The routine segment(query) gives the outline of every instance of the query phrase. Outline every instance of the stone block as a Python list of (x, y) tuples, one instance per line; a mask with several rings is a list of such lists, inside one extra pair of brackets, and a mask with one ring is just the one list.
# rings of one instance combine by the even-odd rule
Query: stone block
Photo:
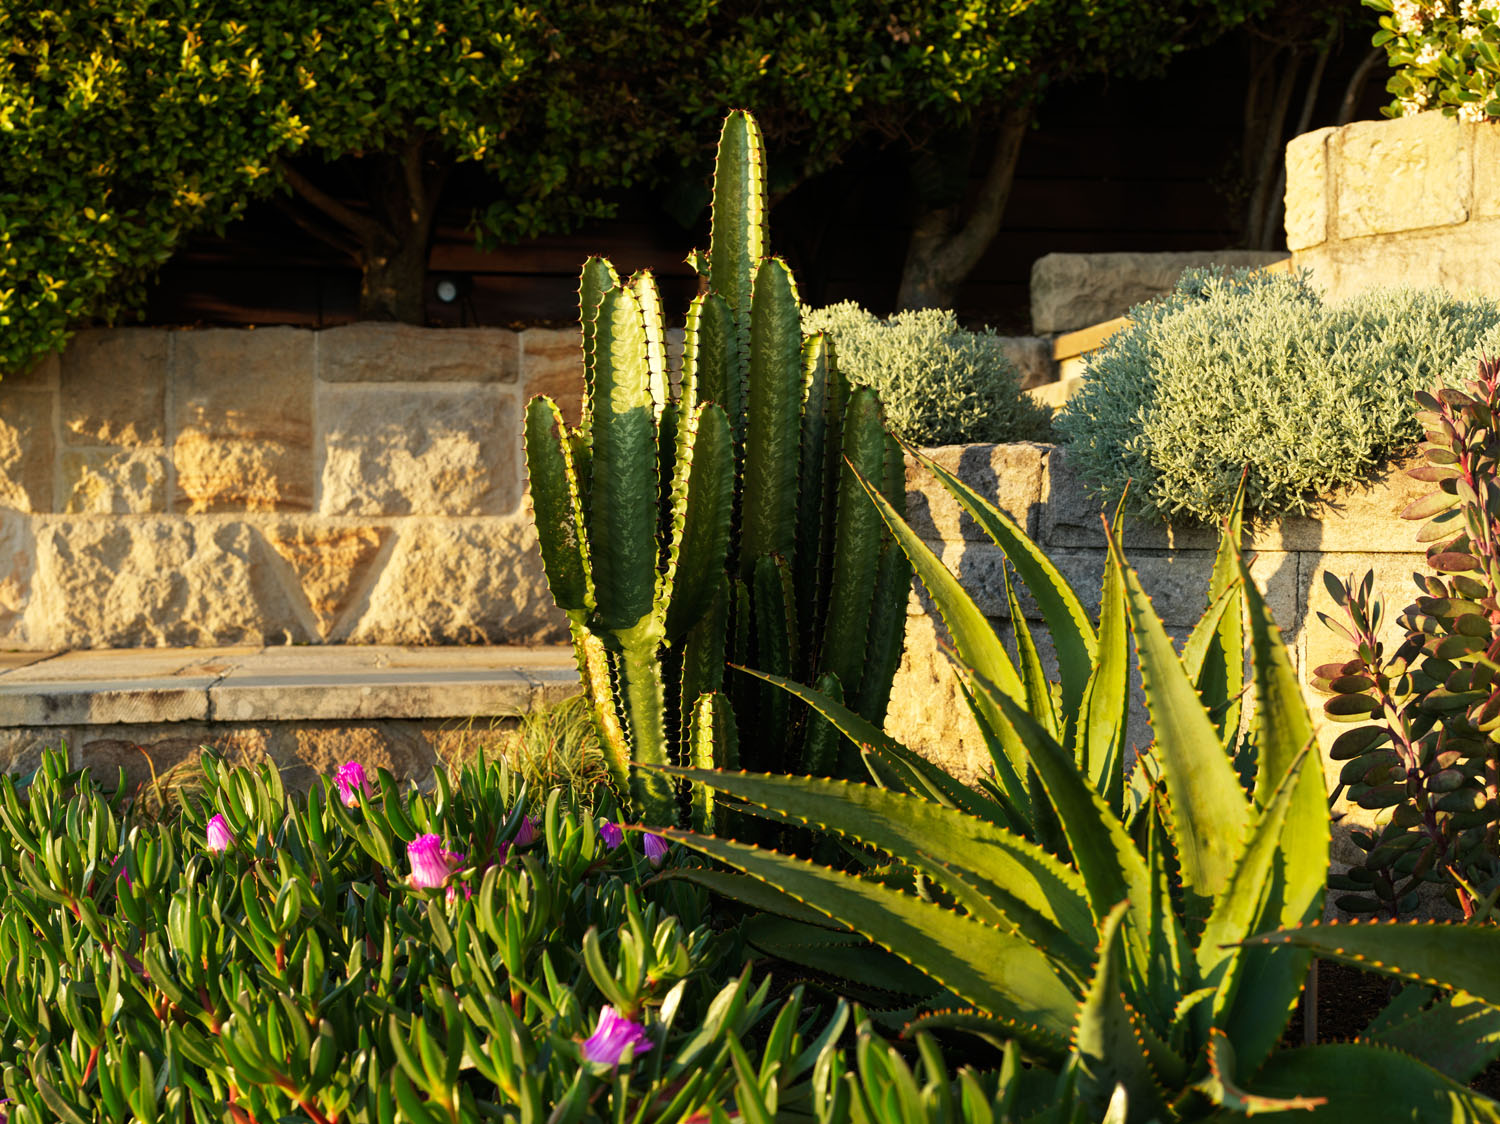
[(66, 750), (71, 754), (72, 742), (71, 731), (54, 727), (35, 728), (29, 727), (0, 728), (0, 773), (15, 775), (31, 773), (40, 767), (43, 750)]
[(287, 787), (305, 791), (321, 776), (331, 776), (345, 763), (355, 759), (372, 772), (377, 768), (386, 768), (399, 780), (419, 780), (430, 775), (437, 758), (435, 743), (441, 740), (442, 723), (389, 720), (362, 722), (291, 722), (273, 726), (268, 753), (280, 768)]
[(186, 514), (260, 512), (307, 512), (313, 507), (314, 465), (307, 444), (289, 444), (275, 440), (218, 438), (197, 430), (180, 433), (172, 449), (176, 480), (171, 499), (172, 510)]
[(1396, 283), (1413, 287), (1440, 287), (1460, 296), (1478, 293), (1491, 299), (1500, 299), (1500, 219), (1487, 219), (1446, 227), (1341, 241), (1333, 240), (1295, 255), (1297, 268), (1309, 270), (1315, 285), (1329, 300), (1339, 300), (1373, 288), (1389, 286)]
[(98, 725), (73, 728), (72, 754), (75, 766), (88, 766), (103, 783), (111, 783), (118, 767), (124, 770), (129, 789), (150, 785), (154, 774), (159, 778), (170, 769), (196, 758), (205, 747), (221, 753), (229, 765), (254, 768), (270, 759), (274, 734), (272, 726), (231, 726), (200, 722)]
[(162, 449), (121, 449), (95, 448), (91, 449), (64, 449), (61, 461), (62, 510), (66, 514), (78, 515), (145, 514), (166, 512), (169, 455)]
[(1026, 389), (1054, 382), (1058, 377), (1058, 365), (1053, 358), (1051, 340), (1040, 336), (1020, 336), (1016, 337), (996, 337), (994, 341), (1003, 353), (1016, 367), (1020, 375), (1020, 387)]
[(1286, 185), (1284, 199), (1285, 228), (1288, 249), (1296, 251), (1320, 244), (1327, 239), (1330, 185), (1328, 179), (1328, 150), (1330, 138), (1336, 135), (1337, 128), (1328, 127), (1300, 135), (1292, 139), (1286, 147)]
[(390, 536), (390, 527), (377, 525), (352, 525), (319, 521), (302, 521), (265, 527), (262, 531), (268, 543), (292, 570), (291, 577), (306, 599), (320, 637), (327, 638), (353, 604), (368, 587), (378, 555)]
[(159, 329), (101, 329), (77, 333), (61, 358), (61, 427), (65, 444), (77, 446), (161, 446), (165, 439), (165, 398), (171, 334)]
[(312, 435), (314, 349), (315, 333), (291, 328), (266, 328), (254, 330), (215, 329), (180, 332), (173, 336), (172, 391), (173, 427), (179, 443), (186, 434), (202, 438), (268, 442), (292, 449), (308, 449)]
[[(1041, 520), (1036, 541), (1048, 552), (1057, 548), (1104, 547), (1107, 542), (1101, 517), (1105, 512), (1103, 506), (1069, 467), (1066, 446), (1057, 446), (1047, 458), (1043, 475)], [(1218, 542), (1218, 529), (1199, 527), (1175, 527), (1162, 520), (1131, 519), (1126, 522), (1123, 539), (1127, 555), (1132, 557), (1137, 549), (1167, 549), (1214, 550)]]
[(1216, 264), (1234, 268), (1263, 266), (1285, 258), (1287, 254), (1273, 251), (1207, 250), (1198, 252), (1069, 254), (1055, 253), (1042, 256), (1032, 266), (1030, 285), (1032, 328), (1037, 333), (1068, 332), (1125, 315), (1131, 307), (1169, 291), (1186, 268)]
[(547, 395), (557, 402), (567, 425), (578, 425), (584, 391), (583, 368), (579, 329), (545, 329), (531, 328), (520, 333), (523, 397), (526, 402), (536, 395)]
[(59, 383), (60, 359), (56, 352), (45, 356), (38, 360), (26, 371), (6, 374), (4, 378), (4, 386), (12, 388), (57, 391)]
[[(974, 489), (1033, 535), (1040, 518), (1041, 480), (1052, 446), (1027, 443), (1000, 445), (975, 444), (938, 447), (922, 450), (926, 455)], [(907, 520), (920, 537), (930, 539), (990, 541), (985, 533), (927, 468), (909, 456), (906, 460)]]
[(1276, 521), (1257, 523), (1247, 529), (1247, 544), (1253, 549), (1325, 552), (1410, 553), (1421, 549), (1416, 537), (1424, 522), (1400, 519), (1400, 512), (1437, 486), (1413, 480), (1405, 471), (1426, 460), (1412, 459), (1388, 465), (1372, 479), (1324, 498), (1313, 515), (1285, 517)]
[[(1357, 122), (1343, 127), (1330, 147), (1337, 165), (1334, 234), (1342, 240), (1463, 223), (1469, 216), (1471, 185), (1471, 157), (1466, 130), (1455, 120), (1434, 112), (1379, 121)], [(1388, 271), (1385, 277), (1411, 284), (1411, 279), (1396, 271)]]
[(55, 442), (53, 428), (53, 408), (56, 401), (56, 394), (49, 390), (17, 388), (7, 384), (0, 385), (0, 506), (27, 512), (51, 512), (53, 508)]
[(233, 521), (197, 521), (166, 516), (110, 520), (57, 520), (38, 528), (35, 578), (25, 623), (32, 647), (74, 648), (305, 642), (313, 638), (301, 622), (293, 596), (282, 585), (263, 539), (249, 526)]
[(553, 602), (541, 566), (534, 525), (518, 519), (427, 519), (402, 521), (391, 555), (348, 634), (341, 629), (331, 638), (359, 644), (530, 644), (555, 642), (566, 635), (565, 619)]
[(896, 675), (884, 727), (887, 734), (970, 783), (989, 772), (991, 764), (984, 739), (960, 691), (957, 676), (939, 644), (939, 637), (946, 635), (935, 617), (923, 615), (909, 618), (902, 660)]
[(1467, 132), (1473, 163), (1473, 189), (1470, 219), (1486, 219), (1500, 217), (1500, 124), (1488, 122), (1463, 126)]
[(34, 648), (48, 645), (33, 642), (31, 632), (26, 623), (25, 613), (33, 594), (37, 557), (36, 528), (32, 519), (14, 511), (0, 508), (0, 648)]
[(515, 395), (494, 386), (473, 385), (461, 387), (326, 387), (319, 399), (319, 421), (321, 432), (321, 512), (326, 515), (498, 515), (515, 511), (521, 495), (519, 444), (521, 440), (521, 416)]
[(364, 322), (323, 330), (317, 334), (317, 378), (327, 382), (516, 382), (519, 368), (519, 345), (516, 331), (495, 328), (429, 329), (405, 324)]

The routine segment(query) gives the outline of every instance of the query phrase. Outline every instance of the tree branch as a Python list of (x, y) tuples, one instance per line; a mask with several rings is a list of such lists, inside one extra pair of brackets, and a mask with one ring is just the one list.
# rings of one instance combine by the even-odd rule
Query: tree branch
[(315, 221), (293, 202), (283, 197), (279, 197), (274, 200), (276, 206), (300, 228), (316, 239), (342, 252), (355, 257), (359, 256), (361, 247), (355, 239), (339, 231), (326, 227)]
[(1019, 152), (1032, 118), (1032, 107), (1027, 106), (1010, 110), (1002, 120), (992, 157), (980, 187), (975, 207), (963, 225), (948, 241), (938, 254), (944, 271), (962, 278), (973, 269), (998, 232), (1013, 184), (1014, 174)]
[(378, 222), (356, 212), (323, 191), (304, 176), (288, 162), (283, 160), (279, 162), (279, 169), (284, 179), (299, 196), (340, 225), (350, 230), (362, 241), (374, 245), (390, 241), (390, 235)]

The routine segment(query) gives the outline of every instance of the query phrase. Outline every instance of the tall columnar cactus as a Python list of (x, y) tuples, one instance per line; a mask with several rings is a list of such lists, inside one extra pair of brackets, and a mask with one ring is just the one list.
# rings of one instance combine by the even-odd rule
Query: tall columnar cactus
[[(706, 284), (687, 310), (682, 368), (675, 380), (667, 370), (661, 299), (649, 272), (623, 282), (609, 263), (594, 257), (582, 269), (580, 305), (586, 393), (581, 425), (567, 428), (554, 402), (538, 397), (527, 407), (526, 448), (543, 562), (554, 597), (568, 617), (581, 673), (617, 787), (648, 821), (661, 824), (678, 818), (677, 794), (661, 773), (631, 771), (630, 761), (728, 766), (739, 756), (736, 717), (744, 730), (745, 765), (827, 775), (863, 769), (856, 755), (839, 760), (841, 734), (803, 703), (746, 676), (725, 691), (725, 660), (812, 681), (877, 725), (882, 721), (900, 654), (910, 571), (849, 468), (876, 482), (898, 511), (905, 505), (902, 451), (885, 428), (878, 396), (843, 379), (822, 336), (803, 337), (795, 285), (786, 264), (766, 255), (765, 149), (753, 117), (737, 111), (724, 124), (716, 167), (710, 250), (692, 257)], [(687, 805), (700, 826), (710, 806), (696, 799)]]

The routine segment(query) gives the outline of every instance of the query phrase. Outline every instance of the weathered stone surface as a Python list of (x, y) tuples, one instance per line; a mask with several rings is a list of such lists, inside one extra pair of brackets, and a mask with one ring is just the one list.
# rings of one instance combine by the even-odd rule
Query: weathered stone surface
[(565, 619), (553, 604), (541, 566), (534, 528), (528, 519), (413, 520), (403, 523), (391, 555), (350, 633), (333, 637), (355, 643), (402, 644), (550, 643), (565, 636)]
[(196, 431), (180, 435), (171, 449), (177, 477), (171, 500), (172, 510), (187, 514), (255, 512), (300, 512), (312, 509), (314, 476), (312, 458), (306, 446), (288, 445), (280, 441), (215, 438)]
[(1329, 184), (1328, 179), (1328, 147), (1330, 138), (1337, 134), (1337, 128), (1328, 127), (1294, 137), (1286, 147), (1286, 185), (1284, 199), (1285, 228), (1288, 248), (1293, 252), (1323, 243), (1328, 235)]
[(1473, 184), (1470, 216), (1473, 220), (1500, 217), (1500, 125), (1493, 123), (1465, 125), (1473, 163)]
[(959, 690), (958, 680), (948, 659), (938, 644), (938, 636), (947, 636), (935, 616), (908, 617), (905, 650), (894, 682), (884, 728), (889, 735), (968, 782), (989, 772), (990, 762), (985, 742)]
[[(924, 453), (1001, 509), (1033, 536), (1039, 521), (1042, 477), (1052, 446), (1027, 443), (1003, 445), (958, 445), (925, 449)], [(927, 468), (909, 457), (906, 461), (907, 520), (921, 538), (988, 541), (988, 537)]]
[(272, 442), (288, 448), (308, 449), (312, 434), (314, 333), (293, 328), (268, 328), (253, 330), (212, 329), (175, 333), (173, 339), (172, 384), (173, 425), (179, 444), (184, 436)]
[[(1057, 446), (1046, 458), (1041, 498), (1042, 508), (1038, 541), (1045, 549), (1089, 547), (1102, 549), (1106, 543), (1101, 516), (1105, 512), (1099, 500), (1090, 493), (1069, 467), (1066, 446)], [(1139, 549), (1179, 549), (1212, 550), (1217, 546), (1218, 530), (1199, 527), (1173, 527), (1162, 520), (1127, 520), (1123, 539), (1127, 552), (1132, 554)]]
[(48, 512), (53, 510), (53, 473), (55, 449), (52, 412), (56, 397), (51, 390), (15, 388), (0, 384), (0, 506), (28, 512)]
[(1467, 220), (1472, 170), (1467, 131), (1455, 120), (1434, 112), (1379, 121), (1357, 122), (1343, 127), (1330, 145), (1332, 158), (1336, 163), (1336, 210), (1333, 233), (1341, 240), (1462, 223)]
[(1375, 287), (1402, 285), (1417, 287), (1438, 286), (1460, 296), (1477, 292), (1492, 299), (1500, 298), (1500, 219), (1487, 219), (1454, 226), (1348, 240), (1332, 240), (1296, 255), (1297, 268), (1311, 271), (1313, 283), (1331, 300), (1345, 298)]
[(388, 525), (349, 525), (341, 523), (303, 521), (262, 528), (266, 540), (291, 569), (293, 578), (306, 598), (320, 637), (327, 638), (354, 601), (362, 595), (369, 582), (373, 564), (391, 533)]
[(270, 759), (275, 727), (223, 725), (199, 722), (178, 722), (158, 724), (97, 725), (72, 728), (72, 758), (76, 766), (90, 766), (99, 779), (113, 779), (117, 768), (123, 768), (129, 788), (151, 784), (153, 772), (159, 779), (167, 770), (196, 757), (205, 745), (223, 754), (230, 766), (255, 767)]
[(516, 382), (519, 366), (519, 345), (516, 332), (507, 329), (483, 328), (433, 330), (406, 324), (364, 322), (324, 330), (317, 334), (317, 370), (319, 379), (329, 382), (457, 381), (470, 382)]
[(1223, 250), (1170, 253), (1047, 254), (1036, 261), (1031, 270), (1030, 296), (1033, 332), (1052, 333), (1071, 331), (1124, 315), (1132, 306), (1169, 291), (1185, 268), (1217, 264), (1234, 267), (1259, 267), (1287, 257), (1283, 252)]
[(209, 646), (234, 643), (305, 642), (311, 638), (267, 558), (268, 547), (250, 527), (238, 522), (201, 522), (171, 517), (138, 517), (115, 520), (57, 520), (38, 528), (36, 578), (26, 620), (31, 647)]
[(476, 385), (460, 388), (328, 387), (320, 397), (319, 411), (322, 434), (321, 511), (327, 515), (498, 515), (516, 510), (521, 489), (519, 475), (520, 410), (513, 394), (495, 387)]
[(29, 517), (0, 507), (0, 648), (30, 648), (47, 646), (33, 640), (24, 615), (35, 589), (36, 551), (35, 525)]
[(1020, 375), (1020, 386), (1025, 389), (1054, 382), (1058, 377), (1058, 366), (1052, 355), (1052, 343), (1050, 339), (1037, 336), (1019, 336), (1015, 337), (996, 337), (994, 341), (1007, 358), (1015, 365)]
[(577, 329), (533, 329), (521, 333), (523, 397), (526, 401), (537, 395), (548, 395), (557, 403), (567, 424), (577, 425), (580, 417), (584, 386), (580, 335)]
[(165, 331), (149, 329), (105, 329), (80, 332), (70, 343), (61, 360), (61, 412), (64, 443), (76, 446), (161, 446), (165, 438), (165, 392), (171, 335)]
[(104, 449), (66, 449), (61, 458), (62, 511), (67, 514), (145, 514), (166, 512), (168, 463), (168, 454), (162, 449)]
[(51, 353), (38, 360), (25, 372), (5, 374), (4, 385), (12, 388), (57, 391), (59, 382), (60, 358), (56, 353)]
[(1320, 552), (1408, 553), (1420, 549), (1415, 537), (1424, 523), (1400, 519), (1400, 512), (1413, 502), (1436, 489), (1434, 485), (1413, 480), (1404, 470), (1426, 461), (1411, 460), (1389, 465), (1373, 480), (1327, 497), (1312, 516), (1292, 516), (1251, 527), (1247, 536), (1251, 548)]
[(374, 722), (327, 722), (287, 723), (274, 726), (270, 754), (280, 767), (287, 782), (300, 789), (307, 787), (319, 776), (332, 776), (346, 761), (357, 760), (369, 770), (384, 767), (399, 779), (419, 779), (429, 774), (436, 760), (432, 743), (441, 723), (390, 720)]
[(66, 731), (55, 728), (0, 728), (0, 773), (13, 774), (29, 773), (40, 767), (43, 750), (71, 749), (71, 741)]

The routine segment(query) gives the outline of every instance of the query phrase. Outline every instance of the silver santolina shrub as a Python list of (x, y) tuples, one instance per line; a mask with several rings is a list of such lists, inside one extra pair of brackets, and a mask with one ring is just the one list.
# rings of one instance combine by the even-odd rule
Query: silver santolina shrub
[(1228, 511), (1244, 466), (1249, 465), (1248, 508), (1268, 515), (1309, 511), (1319, 495), (1357, 481), (1384, 458), (1421, 438), (1411, 394), (1465, 369), (1464, 358), (1500, 320), (1500, 306), (1486, 299), (1459, 299), (1439, 290), (1379, 290), (1337, 303), (1325, 303), (1304, 276), (1208, 270), (1187, 270), (1169, 296), (1131, 309), (1131, 324), (1092, 355), (1081, 389), (1058, 416), (1054, 427), (1069, 447), (1068, 462), (1085, 485), (1111, 507), (1129, 482), (1132, 510), (1182, 520), (1210, 520)]
[(906, 311), (883, 320), (850, 301), (815, 310), (804, 310), (804, 331), (825, 333), (832, 339), (838, 368), (854, 382), (878, 391), (893, 431), (914, 444), (929, 446), (971, 442), (1003, 442), (1049, 439), (1049, 411), (1020, 392), (1018, 369), (1004, 354), (993, 331), (973, 332), (960, 327), (953, 311), (933, 309)]

